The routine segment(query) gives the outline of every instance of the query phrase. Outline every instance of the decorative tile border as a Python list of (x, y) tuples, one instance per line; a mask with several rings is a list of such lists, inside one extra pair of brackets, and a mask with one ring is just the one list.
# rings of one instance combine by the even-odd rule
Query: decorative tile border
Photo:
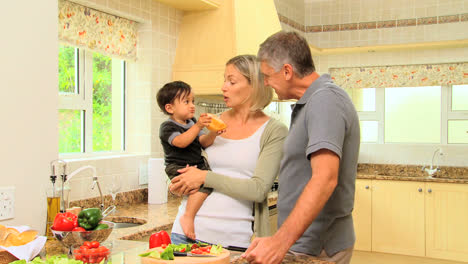
[(438, 20), (437, 22), (437, 17), (425, 17), (423, 18), (417, 18), (417, 24), (420, 25), (426, 25), (437, 24)]
[(285, 16), (278, 13), (279, 21), (305, 33), (322, 32), (344, 31), (355, 30), (360, 30), (382, 28), (389, 28), (402, 27), (426, 25), (436, 24), (453, 23), (463, 22), (468, 21), (468, 13), (440, 16), (417, 18), (404, 19), (380, 21), (374, 21), (354, 23), (323, 25), (305, 26)]
[(416, 19), (400, 19), (402, 20), (397, 20), (397, 27), (415, 26), (416, 26)]

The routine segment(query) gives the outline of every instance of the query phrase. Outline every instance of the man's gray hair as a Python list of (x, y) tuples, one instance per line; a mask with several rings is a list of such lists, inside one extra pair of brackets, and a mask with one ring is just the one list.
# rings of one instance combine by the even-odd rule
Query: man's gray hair
[(276, 72), (280, 71), (284, 64), (288, 64), (292, 65), (294, 71), (297, 76), (301, 78), (314, 72), (315, 68), (312, 58), (309, 46), (305, 38), (300, 35), (296, 32), (279, 31), (266, 39), (260, 46), (257, 57), (260, 62), (264, 61), (274, 68)]

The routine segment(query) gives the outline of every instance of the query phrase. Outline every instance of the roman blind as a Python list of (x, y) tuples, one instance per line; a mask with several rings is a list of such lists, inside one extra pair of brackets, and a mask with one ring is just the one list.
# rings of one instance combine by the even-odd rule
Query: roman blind
[(330, 74), (335, 83), (341, 87), (346, 89), (355, 88), (377, 88), (400, 87), (435, 86), (441, 85), (458, 84), (468, 84), (468, 62), (462, 62), (460, 63), (429, 64), (407, 65), (384, 66), (366, 67), (334, 68), (329, 69)]
[(137, 23), (130, 20), (112, 15), (84, 6), (65, 0), (58, 0), (59, 40), (68, 44), (82, 48), (88, 49), (108, 55), (125, 59), (136, 60), (137, 51)]

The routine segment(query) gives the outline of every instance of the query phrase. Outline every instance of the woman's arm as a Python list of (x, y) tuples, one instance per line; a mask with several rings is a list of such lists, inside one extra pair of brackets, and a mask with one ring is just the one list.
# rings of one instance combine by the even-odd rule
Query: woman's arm
[(281, 122), (274, 120), (270, 120), (270, 122), (276, 122), (266, 129), (262, 136), (261, 143), (262, 147), (260, 151), (253, 177), (249, 179), (241, 179), (219, 174), (209, 171), (202, 171), (195, 168), (186, 168), (180, 171), (182, 174), (173, 179), (171, 188), (171, 192), (182, 194), (187, 194), (191, 191), (197, 188), (202, 184), (206, 187), (210, 187), (231, 197), (259, 202), (263, 202), (270, 189), (272, 184), (278, 173), (282, 156), (283, 144), (288, 132), (287, 128)]

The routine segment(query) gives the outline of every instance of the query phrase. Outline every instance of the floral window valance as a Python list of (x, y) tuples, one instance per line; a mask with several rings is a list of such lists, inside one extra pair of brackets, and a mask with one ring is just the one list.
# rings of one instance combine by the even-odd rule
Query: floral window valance
[(336, 84), (343, 88), (372, 88), (403, 87), (432, 86), (454, 84), (464, 84), (468, 83), (468, 62), (460, 63), (432, 64), (411, 65), (389, 66), (365, 67), (339, 68), (330, 68), (330, 74)]
[(136, 59), (137, 31), (137, 23), (133, 21), (108, 14), (71, 2), (63, 0), (58, 1), (59, 11), (59, 37), (60, 41), (67, 43), (71, 45), (93, 50), (111, 56), (134, 60)]

